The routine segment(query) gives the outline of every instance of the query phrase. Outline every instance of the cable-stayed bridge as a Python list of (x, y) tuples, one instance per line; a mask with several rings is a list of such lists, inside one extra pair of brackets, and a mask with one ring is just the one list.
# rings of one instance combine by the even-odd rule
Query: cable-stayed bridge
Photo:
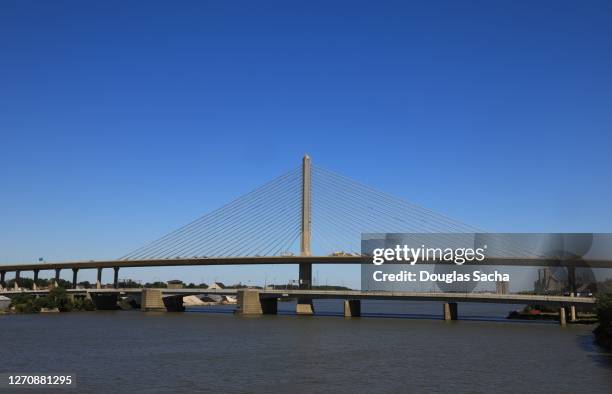
[(37, 264), (17, 264), (0, 266), (0, 273), (3, 285), (6, 272), (32, 271), (36, 279), (40, 270), (55, 270), (57, 279), (62, 269), (72, 269), (75, 285), (78, 269), (97, 268), (99, 279), (103, 268), (114, 268), (116, 284), (119, 268), (124, 267), (199, 265), (282, 264), (298, 264), (300, 268), (300, 282), (305, 288), (310, 285), (312, 273), (311, 264), (357, 264), (361, 262), (361, 233), (394, 232), (448, 233), (474, 232), (478, 229), (377, 190), (318, 166), (312, 165), (309, 157), (305, 155), (300, 166), (272, 180), (250, 192), (174, 231), (115, 260), (62, 262)]
[[(210, 265), (292, 264), (299, 265), (299, 288), (305, 290), (310, 288), (312, 277), (312, 264), (358, 264), (363, 262), (361, 254), (361, 233), (425, 233), (448, 234), (480, 233), (482, 230), (385, 193), (311, 163), (310, 157), (305, 156), (300, 166), (272, 180), (250, 192), (174, 231), (115, 260), (62, 262), (37, 264), (16, 264), (0, 266), (0, 285), (5, 287), (5, 273), (14, 271), (17, 285), (21, 271), (33, 271), (35, 283), (40, 270), (55, 270), (55, 277), (58, 282), (62, 269), (71, 269), (73, 273), (73, 287), (76, 287), (78, 270), (94, 268), (98, 270), (97, 284), (100, 288), (103, 268), (114, 268), (114, 286), (118, 287), (118, 271), (123, 267)], [(560, 265), (559, 260), (522, 251), (519, 257), (490, 258), (478, 264), (508, 265)], [(581, 262), (570, 259), (565, 263), (569, 266), (580, 266)], [(311, 299), (305, 298), (303, 302), (307, 310), (312, 307)], [(603, 261), (601, 266), (610, 267), (610, 261)], [(457, 240), (448, 237), (449, 247)]]
[(320, 167), (310, 164), (310, 158), (304, 157), (303, 166), (282, 175), (249, 193), (145, 246), (123, 256), (120, 261), (165, 259), (176, 258), (302, 256), (359, 255), (361, 247), (361, 233), (409, 232), (414, 233), (479, 232), (476, 228), (409, 203), (403, 200), (381, 192)]
[[(77, 268), (140, 267), (148, 266), (261, 264), (268, 260), (270, 264), (295, 264), (301, 262), (327, 264), (360, 263), (361, 233), (442, 233), (451, 234), (478, 233), (482, 230), (377, 190), (349, 178), (312, 164), (309, 157), (305, 155), (301, 166), (278, 177), (250, 192), (176, 230), (115, 260), (99, 261), (52, 262), (39, 264), (14, 264), (0, 266), (0, 272), (20, 270)], [(535, 265), (548, 265), (547, 258), (536, 254), (522, 251), (517, 258), (506, 257), (494, 259), (484, 263), (512, 265), (526, 259)], [(458, 240), (448, 237), (449, 247)]]

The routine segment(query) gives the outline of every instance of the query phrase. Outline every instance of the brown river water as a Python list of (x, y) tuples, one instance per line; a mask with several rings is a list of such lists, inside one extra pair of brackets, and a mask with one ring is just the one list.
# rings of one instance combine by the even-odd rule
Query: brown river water
[(333, 301), (316, 302), (317, 316), (308, 317), (292, 315), (293, 303), (279, 303), (279, 316), (239, 317), (232, 314), (232, 307), (189, 308), (186, 313), (165, 313), (130, 311), (0, 316), (0, 373), (76, 373), (77, 387), (73, 390), (66, 389), (24, 388), (11, 390), (17, 392), (182, 392), (252, 393), (286, 392), (355, 393), (379, 392), (392, 393), (423, 392), (527, 392), (612, 393), (612, 355), (603, 351), (593, 344), (592, 326), (576, 325), (562, 328), (553, 322), (508, 321), (502, 318), (512, 307), (505, 305), (459, 304), (459, 321), (445, 322), (441, 320), (441, 303), (372, 301), (363, 304), (364, 317), (347, 319), (340, 316), (341, 303)]

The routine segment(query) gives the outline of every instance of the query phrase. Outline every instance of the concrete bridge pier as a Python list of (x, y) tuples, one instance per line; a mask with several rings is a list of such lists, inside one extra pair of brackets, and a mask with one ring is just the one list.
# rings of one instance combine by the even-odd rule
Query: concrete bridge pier
[(345, 300), (344, 303), (344, 317), (360, 317), (361, 315), (361, 300)]
[(101, 289), (102, 273), (103, 268), (102, 267), (98, 267), (100, 268), (97, 268), (97, 276), (96, 285), (96, 289)]
[(241, 315), (252, 315), (273, 314), (277, 314), (278, 306), (278, 299), (275, 297), (265, 298), (261, 298), (259, 290), (247, 289), (242, 289), (237, 291), (237, 308), (235, 313)]
[(575, 321), (577, 320), (576, 309), (575, 305), (571, 305), (570, 308), (570, 321), (574, 322)]
[[(301, 229), (300, 256), (311, 256), (311, 161), (309, 155), (304, 155), (302, 165), (302, 186)], [(299, 288), (302, 290), (312, 288), (312, 264), (308, 263), (299, 263)], [(312, 298), (302, 297), (298, 297), (296, 307), (296, 313), (299, 315), (314, 315), (314, 310)]]
[(72, 286), (73, 289), (76, 289), (77, 285), (78, 268), (72, 268), (73, 273)]
[(263, 314), (262, 305), (261, 306), (259, 291), (255, 290), (245, 289), (240, 289), (237, 293), (237, 308), (235, 312), (236, 314), (245, 315), (258, 315)]
[(301, 298), (301, 297), (297, 299), (296, 309), (296, 313), (299, 315), (313, 315), (314, 313), (314, 309), (313, 300), (310, 298)]
[(310, 298), (303, 298), (301, 297), (297, 299), (296, 309), (296, 313), (299, 315), (313, 315), (314, 313), (314, 309), (313, 300)]
[(113, 267), (114, 271), (113, 287), (116, 288), (118, 288), (118, 283), (119, 267)]
[(162, 298), (162, 294), (161, 290), (157, 289), (143, 289), (141, 296), (141, 311), (165, 311), (166, 309), (165, 305)]
[(14, 288), (15, 290), (19, 290), (19, 288), (20, 272), (18, 269), (15, 273)]
[(6, 285), (5, 278), (6, 272), (4, 271), (0, 271), (0, 288), (4, 288)]
[[(299, 289), (311, 289), (312, 273), (312, 264), (299, 264)], [(312, 298), (304, 297), (297, 297), (296, 312), (299, 315), (314, 315), (314, 309), (313, 302)]]
[(444, 321), (448, 321), (457, 320), (458, 316), (458, 312), (457, 303), (453, 302), (448, 302), (450, 303), (444, 303), (443, 308)]
[(566, 317), (565, 308), (563, 307), (562, 306), (559, 310), (559, 323), (562, 327), (566, 326)]
[(55, 270), (54, 287), (58, 287), (59, 285), (60, 275), (61, 269), (57, 268)]
[(33, 277), (33, 290), (37, 290), (37, 283), (39, 275), (39, 269), (34, 269), (33, 272), (34, 276)]

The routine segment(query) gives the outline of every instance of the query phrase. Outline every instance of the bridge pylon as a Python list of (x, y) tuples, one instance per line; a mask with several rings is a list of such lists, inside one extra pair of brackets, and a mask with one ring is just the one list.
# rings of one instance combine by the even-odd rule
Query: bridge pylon
[[(310, 158), (307, 154), (303, 157), (302, 164), (302, 176), (301, 233), (300, 256), (311, 256), (311, 162)], [(310, 289), (312, 285), (312, 264), (308, 263), (299, 263), (299, 289)], [(311, 315), (314, 313), (313, 302), (311, 298), (298, 298), (296, 308), (296, 314)]]

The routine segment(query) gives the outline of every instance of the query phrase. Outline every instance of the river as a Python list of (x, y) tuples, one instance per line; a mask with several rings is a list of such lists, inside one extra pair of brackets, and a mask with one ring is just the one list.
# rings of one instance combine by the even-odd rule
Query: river
[[(503, 317), (510, 308), (506, 305), (459, 304), (459, 321), (445, 322), (441, 320), (441, 303), (382, 301), (363, 302), (363, 318), (346, 319), (340, 316), (341, 303), (333, 301), (316, 302), (318, 317), (291, 316), (292, 303), (279, 303), (279, 316), (238, 317), (231, 314), (231, 307), (191, 308), (185, 313), (170, 313), (130, 311), (0, 316), (0, 373), (76, 373), (77, 392), (174, 392), (178, 391), (232, 393), (271, 392), (483, 392), (567, 392), (610, 393), (612, 389), (612, 355), (603, 352), (593, 344), (592, 326), (574, 325), (562, 328), (553, 322), (504, 321)], [(43, 392), (44, 389), (22, 389), (18, 392)]]

